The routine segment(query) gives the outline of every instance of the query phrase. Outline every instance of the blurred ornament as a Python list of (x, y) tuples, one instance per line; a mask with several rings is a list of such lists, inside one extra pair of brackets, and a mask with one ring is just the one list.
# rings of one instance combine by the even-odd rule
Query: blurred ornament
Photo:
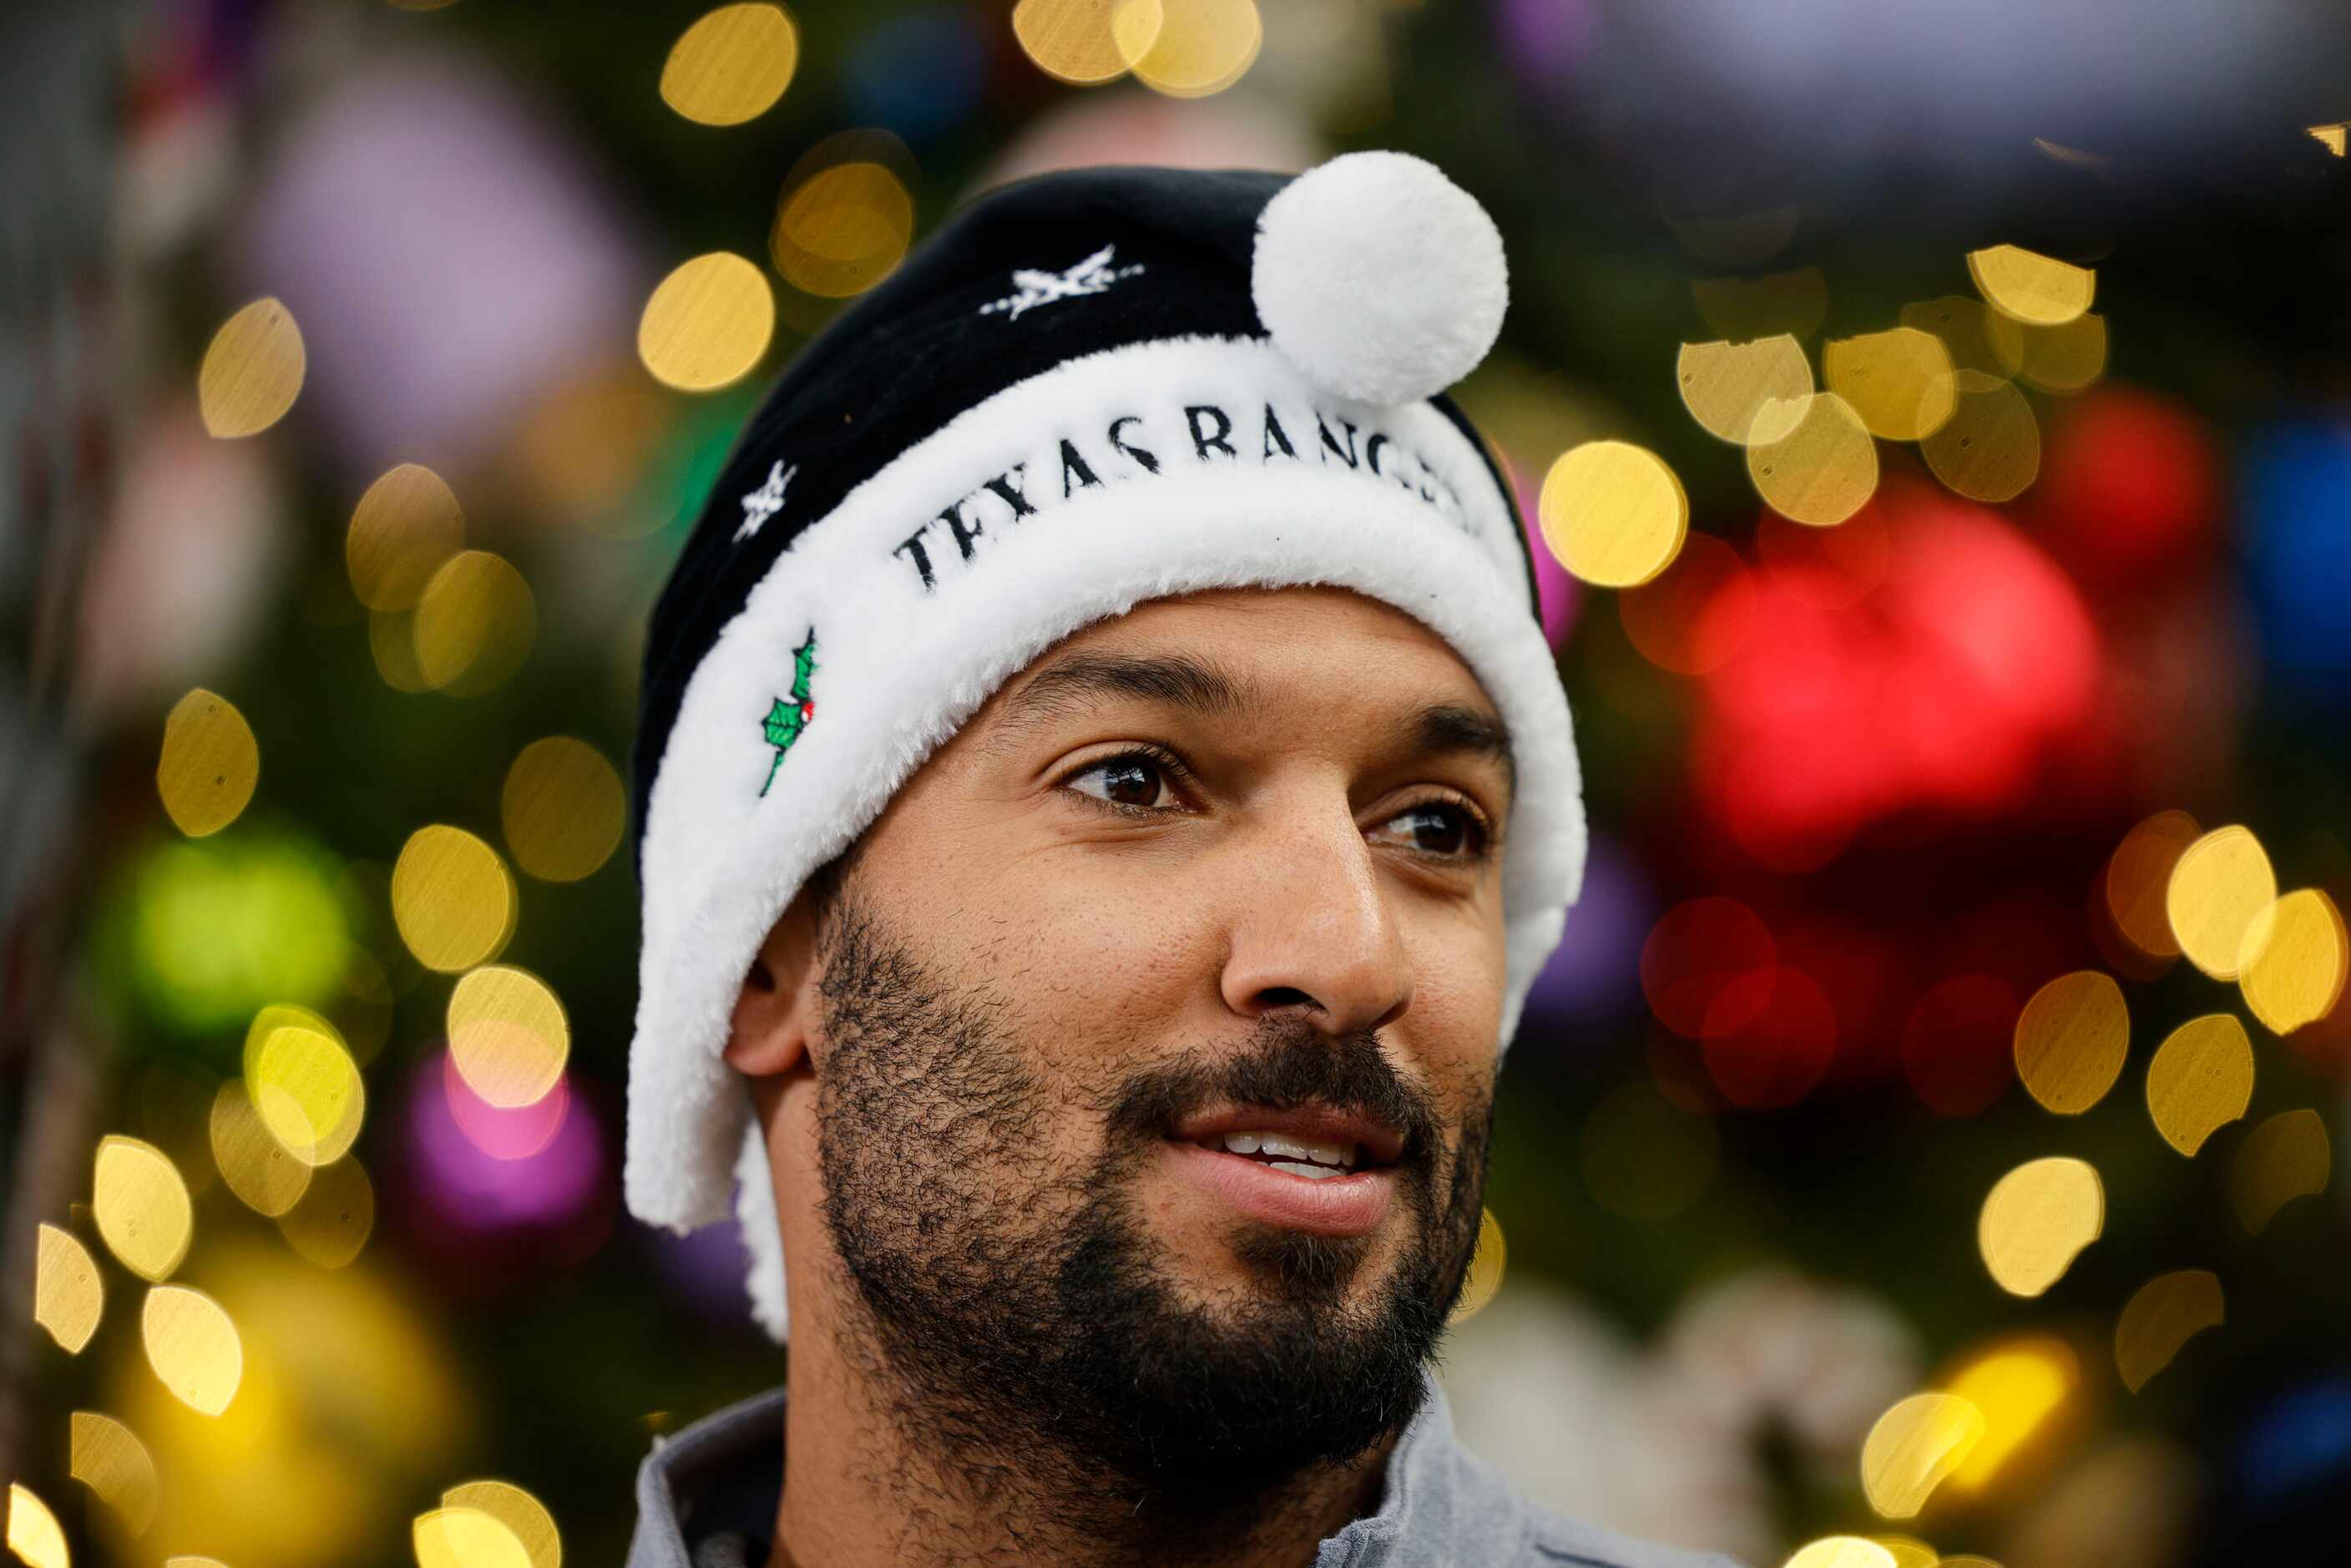
[(264, 622), (256, 608), (272, 598), (282, 579), (287, 549), (282, 511), (273, 473), (251, 444), (206, 439), (189, 405), (176, 402), (135, 424), (115, 506), (99, 537), (76, 620), (78, 631), (72, 665), (77, 706), (100, 723), (161, 693), (219, 676), (246, 648)]
[(2040, 531), (2066, 563), (2090, 580), (2138, 580), (2182, 572), (2197, 566), (2210, 543), (2220, 507), (2221, 463), (2210, 428), (2187, 408), (2157, 393), (2110, 384), (2062, 413), (2053, 423), (2033, 510)]
[(2011, 1532), (1999, 1558), (2007, 1568), (2173, 1568), (2186, 1561), (2189, 1529), (2203, 1489), (2202, 1470), (2193, 1454), (2174, 1443), (2154, 1437), (2125, 1436), (2045, 1483)]
[(559, 1227), (586, 1214), (606, 1173), (603, 1136), (564, 1084), (531, 1105), (503, 1113), (479, 1099), (452, 1065), (445, 1051), (431, 1051), (410, 1076), (404, 1128), (409, 1165), (438, 1224), (486, 1234), (537, 1227)]
[(2243, 464), (2242, 505), (2245, 520), (2246, 578), (2273, 674), (2320, 695), (2337, 691), (2351, 674), (2351, 618), (2344, 615), (2341, 585), (2351, 579), (2351, 425), (2312, 422), (2273, 425), (2249, 441)]
[(976, 108), (984, 80), (986, 54), (975, 17), (967, 8), (935, 3), (874, 20), (860, 31), (841, 68), (841, 83), (852, 121), (883, 128), (912, 144), (940, 136), (967, 123)]
[(486, 59), (413, 48), (373, 61), (318, 96), (273, 141), (278, 152), (257, 188), (244, 241), (244, 275), (270, 282), (301, 322), (310, 358), (307, 405), (354, 482), (403, 460), (459, 472), (492, 450), (511, 420), (560, 377), (607, 360), (619, 347), (644, 284), (598, 180), (554, 122), (532, 109)]
[(1576, 936), (1556, 946), (1531, 985), (1525, 1004), (1529, 1019), (1544, 1028), (1561, 1030), (1577, 1024), (1622, 1017), (1639, 1005), (1638, 967), (1642, 944), (1656, 916), (1654, 894), (1635, 860), (1613, 839), (1595, 833), (1592, 841), (1582, 892), (1569, 916)]

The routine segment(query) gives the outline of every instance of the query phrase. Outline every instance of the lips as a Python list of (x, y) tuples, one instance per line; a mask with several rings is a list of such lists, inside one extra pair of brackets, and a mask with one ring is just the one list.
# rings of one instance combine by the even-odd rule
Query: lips
[(1385, 1218), (1392, 1200), (1395, 1177), (1392, 1166), (1381, 1165), (1320, 1178), (1294, 1174), (1260, 1160), (1178, 1137), (1165, 1142), (1176, 1175), (1213, 1201), (1263, 1224), (1332, 1238), (1354, 1237), (1369, 1233)]

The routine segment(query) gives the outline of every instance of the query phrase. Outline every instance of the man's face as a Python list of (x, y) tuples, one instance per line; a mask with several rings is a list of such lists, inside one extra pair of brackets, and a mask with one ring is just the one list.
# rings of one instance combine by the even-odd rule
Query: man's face
[[(811, 1040), (826, 1222), (880, 1369), (948, 1442), (987, 1449), (1012, 1434), (1136, 1479), (1213, 1491), (1357, 1456), (1408, 1418), (1477, 1235), (1505, 967), (1499, 837), (1511, 800), (1506, 736), (1478, 681), (1437, 635), (1395, 609), (1340, 590), (1222, 591), (1152, 602), (1064, 641), (1008, 683), (906, 784), (874, 826), (818, 942), (821, 1025)], [(1319, 1178), (1230, 1148), (1226, 1134), (1290, 1130), (1354, 1169)]]

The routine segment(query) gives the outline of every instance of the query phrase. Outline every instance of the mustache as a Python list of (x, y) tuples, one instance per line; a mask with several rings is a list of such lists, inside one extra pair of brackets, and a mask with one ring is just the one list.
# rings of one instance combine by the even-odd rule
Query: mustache
[(1375, 1032), (1365, 1031), (1333, 1040), (1298, 1021), (1270, 1020), (1238, 1051), (1193, 1051), (1125, 1080), (1111, 1098), (1106, 1118), (1113, 1147), (1140, 1147), (1165, 1138), (1189, 1115), (1226, 1103), (1289, 1110), (1313, 1101), (1387, 1124), (1404, 1135), (1399, 1166), (1425, 1165), (1437, 1146), (1440, 1124), (1433, 1101), (1390, 1062)]

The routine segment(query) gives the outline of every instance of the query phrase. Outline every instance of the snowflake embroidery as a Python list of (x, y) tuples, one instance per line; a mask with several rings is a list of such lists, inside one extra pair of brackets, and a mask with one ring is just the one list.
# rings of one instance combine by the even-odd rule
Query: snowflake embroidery
[(1061, 299), (1105, 292), (1113, 283), (1145, 270), (1142, 263), (1114, 269), (1110, 266), (1115, 246), (1107, 246), (1060, 273), (1030, 268), (1016, 268), (1012, 275), (1016, 293), (980, 306), (980, 314), (1005, 312), (1014, 319), (1030, 308)]
[(740, 500), (745, 518), (733, 536), (734, 541), (739, 543), (757, 533), (765, 523), (783, 507), (787, 487), (797, 472), (797, 464), (788, 469), (780, 459), (772, 465), (765, 483), (747, 494)]

